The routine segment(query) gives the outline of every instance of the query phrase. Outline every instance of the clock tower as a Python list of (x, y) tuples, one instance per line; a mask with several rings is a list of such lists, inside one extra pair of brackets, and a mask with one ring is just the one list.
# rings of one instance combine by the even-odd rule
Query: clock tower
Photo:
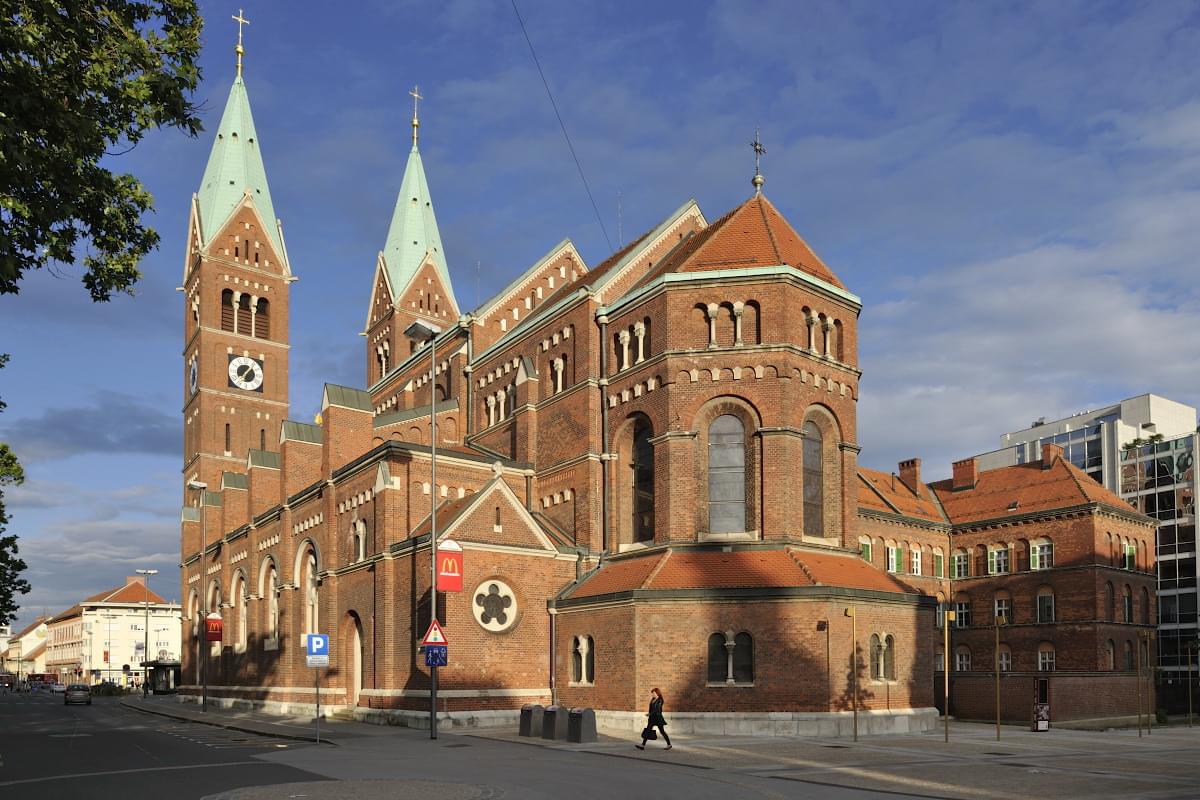
[[(213, 491), (220, 490), (223, 472), (246, 473), (249, 450), (277, 450), (281, 425), (288, 415), (288, 359), (289, 285), (295, 279), (290, 270), (281, 225), (275, 216), (245, 82), (241, 73), (241, 48), (239, 43), (237, 70), (198, 192), (192, 196), (182, 287), (184, 298), (183, 398), (184, 424), (183, 482), (202, 481)], [(188, 493), (184, 505), (194, 505), (195, 497)]]

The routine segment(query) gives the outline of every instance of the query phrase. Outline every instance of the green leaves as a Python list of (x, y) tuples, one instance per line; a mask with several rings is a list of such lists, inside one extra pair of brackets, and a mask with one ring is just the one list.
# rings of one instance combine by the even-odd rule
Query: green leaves
[[(25, 475), (22, 468), (8, 444), (0, 442), (0, 624), (7, 624), (12, 621), (19, 607), (15, 602), (15, 595), (27, 593), (31, 588), (29, 582), (19, 577), (26, 568), (25, 562), (17, 557), (18, 549), (15, 535), (3, 536), (8, 519), (3, 501), (2, 487), (23, 483)], [(9, 359), (8, 354), (0, 354), (0, 370), (4, 367)], [(6, 406), (0, 400), (0, 412)]]
[(102, 158), (132, 149), (150, 128), (176, 127), (193, 137), (202, 129), (190, 96), (201, 78), (197, 63), (202, 23), (194, 0), (128, 0), (45, 2), (34, 0), (0, 0), (0, 191), (0, 293), (18, 293), (21, 278), (30, 270), (77, 262), (79, 251), (85, 247), (83, 283), (94, 301), (106, 301), (115, 293), (130, 293), (140, 276), (138, 264), (159, 242), (158, 233), (142, 224), (143, 214), (153, 209), (153, 199), (135, 176), (114, 173), (100, 165)]

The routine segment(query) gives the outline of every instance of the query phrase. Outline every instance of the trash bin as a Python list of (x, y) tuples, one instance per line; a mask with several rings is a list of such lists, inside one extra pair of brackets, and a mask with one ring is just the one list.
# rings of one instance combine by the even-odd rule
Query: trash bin
[(545, 708), (543, 716), (542, 738), (548, 740), (555, 740), (566, 741), (568, 732), (568, 708), (552, 705)]
[(568, 720), (568, 741), (574, 743), (592, 743), (597, 741), (596, 721), (594, 709), (588, 708), (573, 708), (569, 710)]
[(541, 737), (543, 730), (544, 707), (539, 704), (527, 704), (522, 706), (520, 714), (519, 735), (525, 737)]

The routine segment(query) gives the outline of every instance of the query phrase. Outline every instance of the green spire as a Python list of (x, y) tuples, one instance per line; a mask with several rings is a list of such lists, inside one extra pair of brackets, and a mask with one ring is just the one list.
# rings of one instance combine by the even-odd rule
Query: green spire
[(434, 264), (453, 307), (457, 308), (421, 157), (417, 147), (414, 126), (414, 142), (409, 156), (383, 252), (384, 261), (393, 290), (400, 296), (428, 257)]
[(224, 224), (248, 193), (266, 226), (277, 254), (282, 259), (286, 259), (273, 207), (245, 83), (240, 74), (234, 80), (203, 177), (198, 196), (202, 236), (206, 245)]

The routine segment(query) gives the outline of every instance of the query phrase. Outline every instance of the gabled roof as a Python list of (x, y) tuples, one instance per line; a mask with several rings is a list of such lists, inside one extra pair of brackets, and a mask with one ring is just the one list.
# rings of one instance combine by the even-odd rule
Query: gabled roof
[(658, 263), (640, 283), (644, 284), (663, 274), (671, 272), (697, 272), (787, 265), (814, 276), (841, 289), (846, 288), (764, 195), (756, 195), (704, 229), (691, 235)]
[(858, 501), (861, 508), (942, 523), (947, 522), (928, 487), (922, 483), (918, 484), (916, 491), (909, 487), (897, 476), (871, 469), (860, 467), (858, 471), (859, 484)]
[(952, 478), (930, 484), (953, 524), (962, 525), (983, 521), (1050, 511), (1093, 503), (1098, 503), (1139, 516), (1125, 501), (1096, 482), (1064, 458), (1057, 456), (1046, 470), (1040, 461), (979, 472), (976, 484), (970, 488), (954, 489)]
[(545, 267), (549, 262), (565, 253), (571, 253), (577, 266), (577, 274), (587, 274), (587, 269), (586, 265), (570, 239), (563, 239), (521, 274), (498, 292), (479, 306), (472, 314), (477, 318), (483, 319), (492, 312), (522, 284), (526, 282)]
[(280, 259), (286, 263), (286, 254), (274, 211), (246, 87), (240, 74), (233, 82), (198, 193), (198, 200), (202, 237), (207, 245), (248, 194), (259, 213)]
[(98, 593), (85, 599), (81, 605), (93, 603), (141, 603), (162, 604), (166, 602), (164, 598), (149, 589), (141, 582), (133, 582), (125, 585)]
[(457, 311), (458, 305), (455, 299), (420, 153), (415, 142), (410, 152), (382, 254), (395, 300), (403, 296), (408, 286), (422, 265), (428, 260), (433, 263), (453, 308)]
[(33, 631), (39, 626), (45, 623), (49, 620), (49, 617), (43, 616), (39, 616), (31, 623), (19, 632), (9, 637), (10, 642), (19, 640)]
[(71, 618), (80, 617), (82, 614), (82, 605), (76, 604), (50, 619), (48, 624), (64, 621)]

